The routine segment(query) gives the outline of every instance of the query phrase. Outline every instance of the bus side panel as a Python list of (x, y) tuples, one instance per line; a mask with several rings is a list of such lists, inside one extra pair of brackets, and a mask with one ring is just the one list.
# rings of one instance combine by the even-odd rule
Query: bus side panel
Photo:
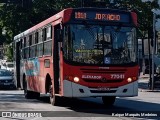
[(29, 90), (39, 92), (39, 82), (40, 66), (39, 59), (37, 58), (33, 58), (31, 59), (27, 59), (21, 60), (20, 67), (21, 65), (20, 75), (21, 85), (24, 90), (25, 83), (26, 85), (27, 83), (27, 90)]
[[(43, 64), (45, 65), (41, 65), (45, 67), (44, 68), (42, 66), (41, 70), (43, 68), (44, 74), (43, 78), (42, 78), (40, 83), (41, 85), (41, 87), (40, 87), (43, 94), (45, 91), (45, 85), (47, 81), (48, 85), (47, 83), (48, 86), (50, 82), (49, 81), (49, 80), (53, 80), (53, 62), (52, 57), (44, 57)], [(48, 79), (48, 75), (49, 77), (51, 79)]]
[(45, 81), (44, 68), (44, 58), (39, 58), (40, 67), (39, 72), (39, 84), (38, 82), (39, 86), (39, 92), (41, 93), (45, 93)]

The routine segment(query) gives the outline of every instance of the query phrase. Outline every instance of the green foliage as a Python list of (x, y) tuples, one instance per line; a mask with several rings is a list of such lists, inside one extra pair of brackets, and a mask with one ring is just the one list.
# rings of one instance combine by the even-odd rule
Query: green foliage
[[(14, 36), (24, 31), (38, 23), (60, 11), (63, 9), (68, 8), (72, 8), (81, 7), (81, 0), (69, 0), (71, 1), (63, 0), (33, 0), (33, 1), (32, 5), (26, 7), (21, 4), (0, 4), (0, 31), (0, 43), (11, 43), (13, 39)], [(153, 18), (151, 10), (154, 8), (159, 8), (158, 3), (157, 5), (158, 0), (154, 0), (154, 2), (146, 2), (144, 3), (140, 0), (114, 0), (115, 3), (110, 4), (109, 0), (102, 0), (106, 2), (105, 7), (108, 8), (118, 9), (129, 10), (136, 12), (138, 16), (138, 35), (143, 37), (145, 33), (151, 29), (152, 27), (152, 18)], [(7, 31), (5, 35), (1, 35), (3, 27)], [(92, 0), (84, 0), (87, 4), (88, 1), (90, 3)], [(94, 0), (92, 1), (101, 1), (99, 0)]]
[(10, 46), (8, 46), (6, 53), (5, 51), (5, 56), (7, 56), (7, 61), (13, 61), (13, 48)]
[(6, 35), (6, 41), (7, 43), (12, 41), (13, 37), (21, 32), (22, 32), (40, 22), (47, 18), (48, 18), (56, 13), (61, 10), (65, 8), (72, 7), (77, 7), (79, 2), (76, 1), (78, 0), (72, 0), (69, 2), (65, 0), (34, 0), (31, 6), (28, 8), (25, 7), (20, 4), (1, 4), (0, 7), (0, 28), (5, 28), (7, 32)]
[(71, 8), (80, 7), (80, 2), (77, 0), (69, 0), (71, 1), (63, 0), (55, 0), (55, 5), (54, 6), (57, 11), (59, 11), (66, 8)]
[[(5, 40), (8, 44), (13, 38), (13, 36), (22, 32), (47, 18), (48, 18), (63, 9), (72, 7), (73, 8), (77, 7), (81, 7), (81, 3), (79, 2), (82, 0), (69, 0), (71, 1), (63, 0), (34, 0), (32, 4), (29, 8), (26, 8), (20, 4), (6, 4), (0, 5), (0, 26), (1, 28), (5, 27), (7, 31), (6, 36), (6, 40)], [(144, 3), (140, 1), (142, 0), (114, 0), (115, 2), (114, 4), (110, 4), (109, 1), (110, 0), (104, 0), (106, 3), (106, 8), (110, 8), (109, 7), (117, 9), (122, 9), (131, 10), (136, 12), (138, 16), (138, 20), (139, 26), (138, 26), (140, 31), (145, 31), (150, 28), (152, 27), (152, 14), (151, 9), (159, 7), (156, 0), (153, 2), (146, 2)], [(99, 1), (97, 0), (92, 0), (94, 1)], [(88, 0), (88, 2), (91, 1), (91, 0)]]
[(117, 0), (117, 5), (118, 3), (121, 7), (122, 8), (127, 8), (125, 9), (130, 10), (136, 12), (138, 17), (138, 34), (137, 34), (139, 38), (141, 37), (142, 39), (145, 35), (146, 34), (151, 33), (147, 31), (152, 31), (153, 24), (152, 20), (153, 22), (153, 16), (152, 9), (154, 9), (155, 7), (155, 9), (159, 8), (158, 1), (159, 0), (155, 0), (152, 2), (142, 2), (142, 0), (119, 0), (118, 2)]

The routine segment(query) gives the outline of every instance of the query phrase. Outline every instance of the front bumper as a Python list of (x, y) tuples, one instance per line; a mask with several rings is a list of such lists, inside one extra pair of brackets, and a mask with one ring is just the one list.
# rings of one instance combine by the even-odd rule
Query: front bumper
[(109, 96), (124, 97), (128, 97), (137, 96), (138, 94), (138, 81), (133, 82), (126, 85), (115, 88), (88, 88), (90, 87), (80, 85), (73, 82), (67, 81), (69, 80), (64, 80), (63, 92), (63, 96), (68, 97), (94, 97)]
[(0, 86), (10, 86), (15, 84), (12, 82), (8, 82), (6, 83), (0, 83)]

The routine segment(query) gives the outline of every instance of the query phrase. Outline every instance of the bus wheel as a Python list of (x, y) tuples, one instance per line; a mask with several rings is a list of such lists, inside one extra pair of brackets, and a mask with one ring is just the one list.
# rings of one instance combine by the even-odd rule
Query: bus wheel
[(24, 94), (26, 99), (39, 99), (40, 95), (40, 93), (26, 90), (25, 88), (24, 90)]
[(31, 91), (32, 92), (31, 95), (32, 93), (32, 98), (37, 99), (41, 98), (40, 97), (40, 93), (39, 92), (35, 92)]
[(27, 83), (25, 81), (24, 86), (24, 95), (26, 99), (35, 99), (33, 98), (38, 99), (40, 97), (40, 93), (27, 90)]
[(24, 79), (23, 85), (25, 85), (23, 87), (24, 91), (24, 95), (26, 99), (27, 99), (31, 98), (31, 94), (30, 91), (27, 90), (27, 83)]
[(56, 99), (54, 98), (56, 98), (55, 95), (54, 90), (53, 92), (53, 87), (54, 86), (50, 85), (49, 89), (50, 99), (51, 106), (52, 104), (54, 106), (56, 103)]
[(102, 100), (105, 106), (113, 106), (114, 103), (116, 98), (115, 96), (104, 96), (103, 95)]
[(24, 88), (24, 95), (26, 99), (30, 99), (34, 97), (33, 96), (32, 92), (27, 90), (27, 88)]

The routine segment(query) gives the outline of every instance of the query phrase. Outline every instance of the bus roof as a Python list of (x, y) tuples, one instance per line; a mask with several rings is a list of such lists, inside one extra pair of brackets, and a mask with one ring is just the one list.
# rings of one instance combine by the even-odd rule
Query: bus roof
[(63, 9), (65, 10), (61, 11), (58, 13), (43, 21), (34, 26), (23, 32), (19, 34), (14, 37), (14, 40), (16, 40), (29, 33), (41, 28), (48, 24), (60, 19), (61, 21), (62, 19), (65, 11), (66, 12), (73, 10), (71, 9), (73, 8), (69, 8), (67, 9)]
[[(53, 21), (57, 21), (56, 25), (57, 24), (61, 22), (65, 22), (69, 20), (72, 12), (74, 10), (78, 10), (89, 11), (93, 10), (94, 11), (100, 10), (101, 11), (106, 11), (106, 10), (114, 12), (119, 12), (128, 13), (127, 11), (115, 9), (101, 8), (69, 8), (65, 9), (56, 14), (45, 20), (34, 26), (23, 32), (19, 34), (14, 37), (14, 40), (19, 41), (18, 39), (19, 39), (24, 36), (32, 32), (41, 28), (42, 28), (50, 23), (55, 22)], [(66, 15), (65, 19), (64, 16), (63, 18), (64, 14), (66, 14)]]

